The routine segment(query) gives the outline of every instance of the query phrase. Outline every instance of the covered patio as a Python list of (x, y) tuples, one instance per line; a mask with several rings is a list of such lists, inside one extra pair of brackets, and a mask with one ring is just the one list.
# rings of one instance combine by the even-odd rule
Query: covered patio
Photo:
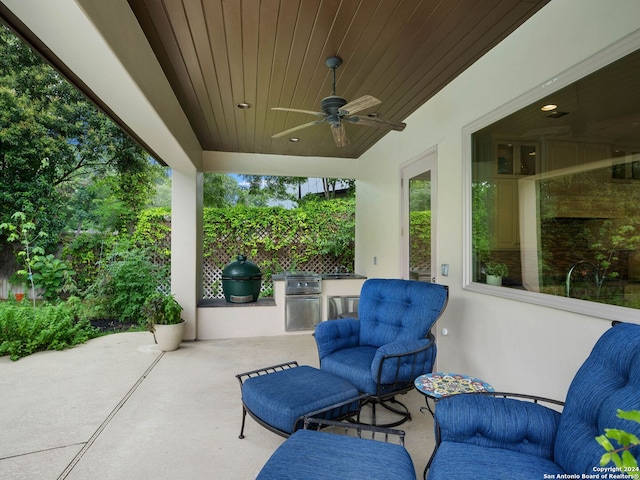
[[(0, 358), (0, 388), (3, 392), (0, 402), (0, 422), (5, 433), (0, 440), (0, 478), (16, 480), (147, 479), (171, 478), (189, 480), (209, 478), (242, 479), (254, 478), (272, 453), (285, 440), (248, 419), (243, 440), (238, 438), (242, 412), (239, 383), (233, 374), (296, 359), (301, 364), (317, 366), (315, 343), (311, 335), (184, 342), (179, 350), (162, 354), (156, 347), (150, 333), (117, 333), (98, 338), (67, 351), (38, 353), (12, 363), (7, 357)], [(422, 472), (434, 447), (432, 415), (418, 411), (424, 404), (423, 396), (414, 391), (403, 397), (413, 414), (413, 420), (404, 424), (406, 446), (412, 457), (417, 472)]]
[[(37, 354), (14, 363), (0, 358), (1, 416), (10, 433), (0, 440), (0, 476), (14, 478), (251, 478), (282, 440), (250, 422), (245, 440), (237, 440), (240, 412), (239, 389), (233, 373), (292, 359), (315, 366), (318, 358), (310, 334), (286, 334), (276, 329), (258, 338), (251, 333), (264, 326), (257, 310), (201, 308), (202, 215), (201, 189), (203, 172), (357, 179), (355, 272), (369, 278), (407, 278), (402, 174), (418, 164), (432, 174), (432, 261), (435, 281), (450, 286), (450, 303), (436, 327), (438, 350), (436, 369), (475, 376), (490, 382), (498, 391), (521, 392), (563, 400), (574, 375), (596, 341), (614, 320), (638, 322), (637, 309), (607, 306), (528, 291), (494, 287), (471, 281), (471, 125), (496, 112), (505, 115), (567, 82), (567, 73), (588, 75), (614, 57), (640, 49), (640, 1), (618, 0), (615, 5), (599, 0), (510, 1), (532, 15), (482, 51), (413, 110), (395, 111), (407, 129), (381, 136), (356, 155), (298, 153), (287, 143), (280, 152), (214, 148), (203, 145), (130, 5), (144, 2), (77, 0), (1, 0), (1, 16), (33, 42), (100, 105), (170, 167), (173, 173), (172, 289), (183, 307), (188, 326), (183, 349), (160, 357), (145, 334), (124, 334), (101, 338), (67, 352)], [(414, 391), (407, 395), (415, 420), (406, 424), (407, 446), (420, 473), (431, 451), (433, 430), (429, 417), (416, 411), (424, 400)], [(485, 11), (506, 2), (482, 2)], [(157, 2), (181, 9), (186, 2)], [(411, 70), (411, 55), (403, 65)]]

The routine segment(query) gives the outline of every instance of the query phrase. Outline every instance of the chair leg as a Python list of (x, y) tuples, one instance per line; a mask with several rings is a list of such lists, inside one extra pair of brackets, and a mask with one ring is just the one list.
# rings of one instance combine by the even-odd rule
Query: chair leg
[[(393, 397), (387, 401), (380, 401), (379, 404), (384, 408), (391, 412), (401, 416), (401, 418), (397, 421), (382, 425), (378, 426), (389, 427), (394, 427), (402, 424), (408, 421), (412, 420), (411, 414), (407, 406)], [(389, 405), (391, 404), (398, 405), (399, 408)]]
[[(380, 400), (375, 397), (369, 397), (362, 405), (370, 404), (372, 409), (372, 420), (369, 425), (387, 428), (395, 427), (411, 420), (411, 414), (408, 409), (408, 407), (393, 397), (387, 400)], [(376, 404), (378, 404), (387, 410), (395, 414), (400, 415), (400, 419), (392, 422), (381, 424), (377, 423)], [(390, 403), (396, 404), (400, 408), (389, 405)], [(358, 420), (358, 423), (365, 423)]]
[(243, 404), (242, 422), (241, 425), (241, 429), (239, 437), (239, 439), (243, 439), (245, 438), (243, 434), (245, 426), (246, 414), (247, 414), (246, 409)]
[(371, 402), (372, 414), (372, 425), (375, 426), (377, 425), (376, 412), (376, 404), (377, 402), (373, 401), (375, 402)]

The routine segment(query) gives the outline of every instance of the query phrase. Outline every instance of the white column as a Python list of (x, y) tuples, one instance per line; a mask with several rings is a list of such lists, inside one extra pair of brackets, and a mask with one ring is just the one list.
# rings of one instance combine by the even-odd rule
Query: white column
[(184, 340), (195, 340), (197, 331), (197, 303), (202, 296), (202, 174), (195, 171), (188, 172), (177, 170), (172, 170), (172, 217), (171, 240), (171, 289), (178, 302), (183, 306), (184, 310), (182, 314), (187, 323)]

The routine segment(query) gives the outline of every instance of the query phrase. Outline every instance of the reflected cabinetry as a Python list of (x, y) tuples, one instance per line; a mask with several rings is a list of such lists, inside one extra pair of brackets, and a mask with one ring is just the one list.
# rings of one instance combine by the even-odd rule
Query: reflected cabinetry
[(518, 178), (538, 173), (539, 167), (538, 161), (539, 145), (535, 142), (519, 142), (503, 140), (493, 142), (494, 176), (495, 193), (493, 197), (495, 204), (493, 210), (493, 248), (502, 249), (515, 249), (520, 247), (519, 232)]

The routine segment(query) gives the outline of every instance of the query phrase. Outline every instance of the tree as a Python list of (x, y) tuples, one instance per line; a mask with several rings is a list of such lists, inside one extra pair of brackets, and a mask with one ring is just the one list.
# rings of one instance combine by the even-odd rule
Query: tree
[[(299, 197), (296, 189), (307, 180), (303, 177), (268, 176), (254, 175), (242, 175), (243, 179), (248, 182), (248, 192), (250, 197), (258, 198), (267, 196), (274, 200), (295, 202)], [(296, 193), (292, 193), (294, 190)]]
[(235, 205), (243, 195), (242, 190), (236, 181), (228, 175), (209, 173), (204, 175), (203, 182), (203, 205), (207, 208), (220, 208)]
[[(271, 199), (278, 200), (290, 201), (294, 203), (299, 203), (303, 198), (300, 187), (309, 179), (304, 177), (267, 176), (252, 175), (242, 175), (242, 178), (249, 183), (249, 197), (258, 198), (265, 195)], [(349, 195), (353, 195), (355, 191), (355, 181), (352, 179), (322, 178), (323, 192), (323, 197), (328, 200), (332, 199), (336, 197), (336, 188), (339, 183), (346, 184)]]
[[(13, 212), (24, 212), (42, 229), (49, 233), (50, 246), (56, 245), (59, 233), (71, 220), (78, 229), (91, 217), (88, 212), (100, 194), (114, 197), (121, 210), (116, 216), (117, 228), (131, 228), (136, 214), (151, 198), (150, 186), (153, 182), (152, 168), (145, 152), (71, 85), (36, 55), (5, 27), (0, 25), (0, 206), (0, 223), (8, 222)], [(75, 215), (72, 210), (65, 208), (65, 202), (71, 201), (82, 207), (83, 214)], [(105, 182), (95, 189), (95, 182)], [(100, 218), (93, 214), (93, 222)]]

